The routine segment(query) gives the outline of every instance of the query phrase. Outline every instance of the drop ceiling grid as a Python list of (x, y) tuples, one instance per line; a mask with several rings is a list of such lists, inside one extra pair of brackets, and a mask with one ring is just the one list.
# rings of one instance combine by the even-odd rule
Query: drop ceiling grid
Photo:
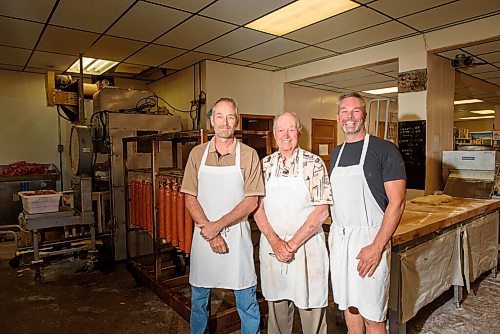
[(227, 23), (199, 16), (195, 16), (184, 22), (156, 40), (155, 43), (187, 49), (193, 49), (238, 27), (237, 26)]
[(241, 28), (228, 33), (194, 50), (222, 56), (228, 56), (240, 51), (268, 40), (275, 38), (275, 36), (268, 34), (245, 28)]
[(37, 50), (77, 56), (81, 53), (83, 53), (96, 41), (99, 36), (99, 34), (53, 26), (47, 26), (47, 27), (38, 44)]
[(170, 7), (191, 12), (194, 13), (199, 11), (215, 0), (148, 0), (148, 2), (159, 4)]
[(146, 45), (146, 43), (121, 38), (117, 37), (107, 36), (103, 36), (93, 45), (86, 51), (85, 56), (90, 57), (103, 59), (110, 60), (120, 61), (124, 60), (137, 51)]
[(318, 46), (337, 52), (348, 52), (349, 50), (360, 49), (370, 45), (410, 35), (416, 31), (394, 21), (389, 22), (385, 23), (344, 36), (322, 43), (318, 44)]
[(262, 64), (280, 67), (284, 68), (315, 59), (319, 59), (328, 56), (335, 55), (330, 51), (311, 46), (309, 47), (287, 53), (261, 62)]
[(0, 43), (1, 45), (18, 47), (31, 49), (34, 47), (37, 40), (42, 30), (44, 25), (40, 23), (38, 23), (3, 17), (0, 17)]
[(303, 48), (308, 46), (302, 43), (281, 38), (276, 38), (253, 47), (248, 49), (241, 52), (236, 53), (232, 55), (234, 58), (257, 62)]
[(41, 23), (45, 23), (55, 3), (55, 0), (39, 0), (35, 1), (25, 0), (2, 0), (0, 3), (0, 15), (4, 15), (19, 18), (36, 21)]
[(186, 52), (180, 49), (163, 46), (152, 44), (150, 44), (140, 50), (134, 54), (130, 57), (125, 60), (135, 64), (145, 65), (149, 65), (158, 66)]
[(490, 0), (476, 0), (472, 1), (459, 1), (453, 2), (422, 12), (410, 15), (399, 20), (421, 31), (426, 31), (450, 24), (454, 24), (464, 20), (468, 20), (471, 18), (482, 15), (487, 15), (499, 10), (498, 2)]
[(0, 46), (0, 64), (10, 64), (15, 65), (24, 66), (30, 55), (31, 51), (27, 49), (13, 48), (15, 47)]
[(287, 34), (285, 37), (310, 44), (316, 44), (322, 42), (360, 30), (388, 21), (390, 19), (370, 9), (363, 7), (358, 7), (349, 11), (324, 20), (306, 27)]
[(441, 6), (441, 5), (455, 1), (456, 0), (424, 0), (412, 1), (390, 0), (381, 0), (370, 3), (367, 6), (378, 10), (394, 18), (398, 18), (418, 12), (426, 10), (432, 8)]
[(42, 68), (49, 69), (57, 71), (64, 71), (71, 66), (71, 64), (75, 61), (75, 57), (71, 56), (64, 55), (39, 51), (35, 51), (28, 62), (27, 67)]
[(106, 0), (104, 6), (102, 0), (61, 0), (58, 5), (49, 23), (55, 25), (98, 33), (103, 33), (116, 20), (121, 16), (134, 1), (132, 0)]
[(165, 63), (161, 64), (161, 67), (179, 70), (201, 61), (205, 59), (215, 60), (221, 58), (218, 56), (196, 52), (188, 52), (177, 57)]
[(139, 2), (132, 7), (123, 17), (108, 30), (106, 34), (125, 38), (129, 38), (141, 41), (150, 42), (157, 38), (170, 29), (189, 17), (191, 14), (181, 11), (154, 4), (143, 2)]

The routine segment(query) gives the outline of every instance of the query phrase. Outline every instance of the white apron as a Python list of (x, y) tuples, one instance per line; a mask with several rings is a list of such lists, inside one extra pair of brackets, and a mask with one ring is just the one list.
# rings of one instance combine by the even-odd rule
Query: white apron
[[(302, 246), (296, 252), (293, 259), (287, 264), (280, 262), (272, 255), (273, 251), (265, 236), (261, 234), (260, 245), (260, 262), (261, 282), (263, 294), (267, 301), (292, 300), (296, 306), (302, 309), (327, 307), (328, 285), (328, 273), (329, 269), (328, 256), (325, 239), (321, 226), (316, 233)], [(265, 210), (269, 223), (281, 239), (289, 241), (297, 231), (305, 222), (315, 206), (311, 205), (310, 193), (303, 178), (303, 152), (299, 148), (299, 175), (295, 177), (275, 177), (278, 162), (276, 157), (270, 179), (266, 182), (266, 195), (263, 200)]]
[(331, 182), (334, 203), (331, 207), (332, 223), (332, 228), (329, 235), (329, 241), (332, 282), (334, 301), (339, 304), (339, 309), (344, 310), (350, 307), (356, 307), (362, 316), (370, 320), (380, 322), (385, 320), (388, 302), (390, 262), (390, 242), (382, 254), (380, 264), (371, 277), (360, 278), (357, 269), (359, 260), (355, 259), (362, 248), (372, 243), (379, 230), (384, 214), (372, 194), (367, 183), (363, 168), (369, 142), (368, 133), (365, 137), (359, 165), (344, 167), (338, 166), (345, 146), (345, 143), (340, 151), (330, 178)]
[[(213, 252), (208, 242), (201, 237), (199, 228), (195, 226), (193, 237), (189, 280), (190, 284), (197, 287), (214, 288), (222, 288), (236, 290), (248, 288), (256, 285), (257, 281), (253, 257), (253, 247), (249, 222), (247, 219), (222, 230), (221, 234), (228, 246), (228, 254), (218, 254)], [(240, 145), (238, 141), (236, 147), (235, 166), (209, 166), (205, 165), (210, 143), (207, 147), (203, 155), (198, 173), (198, 194), (197, 198), (209, 221), (214, 221), (231, 211), (234, 207), (244, 199), (244, 182), (240, 167)]]

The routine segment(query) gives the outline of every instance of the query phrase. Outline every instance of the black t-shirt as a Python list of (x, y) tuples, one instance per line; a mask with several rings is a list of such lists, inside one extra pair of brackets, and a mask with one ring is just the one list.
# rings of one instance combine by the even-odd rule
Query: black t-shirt
[[(384, 213), (388, 203), (388, 198), (384, 186), (385, 182), (402, 179), (406, 179), (405, 165), (401, 155), (396, 145), (378, 137), (370, 136), (366, 157), (363, 168), (368, 185), (376, 201)], [(338, 166), (345, 167), (359, 164), (361, 156), (364, 140), (352, 143), (344, 143), (345, 146)], [(330, 175), (334, 167), (342, 145), (338, 145), (333, 151), (330, 158)], [(332, 184), (332, 188), (335, 189), (335, 184)]]

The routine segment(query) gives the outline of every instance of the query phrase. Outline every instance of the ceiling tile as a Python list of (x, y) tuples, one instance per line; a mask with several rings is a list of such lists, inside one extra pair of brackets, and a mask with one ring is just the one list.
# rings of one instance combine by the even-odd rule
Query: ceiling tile
[(365, 85), (380, 82), (393, 82), (397, 84), (397, 79), (388, 77), (384, 75), (380, 74), (378, 75), (372, 75), (364, 77), (358, 78), (342, 81), (335, 81), (335, 84), (337, 84), (341, 85), (345, 87), (350, 86), (354, 86)]
[(7, 46), (12, 46), (24, 48), (33, 48), (43, 28), (43, 24), (25, 21), (17, 19), (13, 19), (4, 17), (0, 17), (0, 44)]
[(363, 7), (358, 7), (347, 12), (335, 16), (317, 23), (287, 34), (285, 37), (302, 42), (311, 44), (315, 44), (337, 37), (351, 33), (355, 31), (379, 24), (380, 23), (388, 21), (388, 18), (370, 9)]
[(106, 34), (122, 37), (134, 39), (148, 42), (152, 41), (191, 15), (188, 13), (154, 4), (143, 2), (139, 2), (118, 21)]
[(500, 40), (496, 40), (498, 41), (494, 41), (490, 42), (463, 48), (466, 51), (475, 55), (480, 55), (484, 53), (489, 53), (495, 51), (500, 51)]
[(259, 63), (254, 63), (247, 66), (249, 67), (270, 71), (275, 71), (280, 70), (280, 68), (275, 66), (268, 65)]
[(114, 68), (113, 72), (118, 73), (132, 73), (139, 74), (151, 66), (137, 65), (139, 64), (131, 64), (123, 62), (119, 64)]
[(17, 65), (24, 66), (30, 55), (31, 51), (26, 49), (22, 49), (3, 46), (0, 46), (0, 63), (2, 64)]
[(221, 35), (238, 27), (237, 26), (211, 19), (199, 16), (194, 16), (155, 41), (155, 43), (188, 49), (192, 49)]
[(305, 44), (280, 38), (277, 38), (264, 43), (263, 43), (251, 48), (241, 52), (231, 55), (237, 58), (256, 62), (273, 57), (292, 51), (302, 48), (307, 47)]
[(28, 67), (33, 67), (42, 69), (60, 71), (64, 71), (72, 65), (77, 59), (77, 57), (57, 54), (39, 51), (35, 51), (32, 56), (28, 64)]
[(377, 89), (392, 87), (397, 86), (397, 80), (391, 80), (389, 81), (378, 82), (372, 83), (366, 83), (358, 85), (347, 85), (343, 86), (350, 89), (348, 90), (357, 91), (363, 91)]
[(499, 5), (497, 1), (485, 0), (476, 0), (472, 1), (457, 1), (432, 9), (405, 17), (399, 20), (413, 27), (418, 30), (423, 31), (429, 30), (438, 27), (459, 22), (466, 19), (477, 16), (491, 13), (499, 10)]
[(452, 2), (452, 0), (426, 0), (412, 1), (390, 0), (381, 0), (370, 3), (368, 6), (376, 9), (394, 18), (397, 18), (411, 14), (447, 3)]
[(318, 44), (318, 46), (338, 52), (345, 52), (351, 50), (364, 48), (373, 45), (380, 44), (386, 41), (411, 34), (415, 32), (411, 29), (401, 24), (393, 21), (363, 30), (322, 43)]
[(181, 69), (197, 63), (206, 59), (213, 60), (221, 58), (218, 56), (197, 52), (189, 52), (182, 55), (162, 65), (162, 67), (177, 69)]
[(105, 5), (102, 0), (61, 0), (51, 20), (51, 24), (94, 32), (103, 33), (133, 2), (133, 0), (106, 0)]
[(45, 31), (38, 45), (37, 49), (41, 51), (46, 51), (71, 55), (77, 55), (86, 51), (99, 36), (98, 34), (76, 30), (52, 26), (48, 26)]
[(479, 57), (484, 60), (491, 63), (495, 63), (500, 62), (500, 50), (498, 51), (485, 54), (483, 54)]
[(41, 22), (45, 23), (54, 5), (55, 0), (14, 0), (16, 1), (8, 0), (0, 0), (0, 15), (4, 15), (19, 18)]
[(284, 6), (289, 3), (293, 2), (295, 0), (254, 0), (250, 1), (220, 0), (199, 13), (203, 15), (240, 25), (244, 25), (253, 21), (256, 19)]
[(460, 49), (453, 49), (455, 50), (451, 50), (443, 52), (438, 53), (438, 55), (439, 55), (450, 60), (455, 58), (457, 55), (462, 54), (467, 55), (465, 56), (469, 56), (472, 55)]
[(351, 70), (333, 73), (315, 78), (309, 79), (310, 82), (321, 84), (331, 83), (335, 84), (343, 81), (366, 77), (373, 75), (373, 72), (368, 71), (364, 69), (358, 69), (356, 70)]
[(245, 28), (239, 28), (200, 47), (195, 50), (198, 51), (225, 56), (227, 56), (263, 42), (274, 38), (274, 36)]
[(295, 51), (263, 61), (264, 64), (269, 65), (280, 67), (287, 67), (301, 63), (316, 59), (324, 58), (332, 55), (332, 53), (325, 50), (310, 46), (306, 48)]
[(500, 76), (500, 71), (493, 71), (495, 72), (490, 72), (482, 73), (474, 75), (474, 76), (478, 78), (485, 79), (499, 78)]
[(494, 71), (498, 71), (499, 70), (495, 67), (491, 65), (487, 64), (483, 65), (477, 65), (474, 67), (470, 67), (462, 69), (460, 69), (460, 72), (462, 72), (466, 74), (474, 74), (488, 72)]
[(85, 52), (85, 56), (90, 57), (108, 60), (117, 61), (121, 61), (125, 59), (138, 50), (146, 45), (146, 43), (124, 39), (116, 37), (108, 36), (104, 36), (98, 40), (90, 49)]
[(27, 72), (34, 73), (47, 74), (47, 70), (46, 69), (30, 67), (26, 67), (24, 71)]
[(238, 59), (236, 59), (228, 57), (227, 57), (217, 60), (221, 62), (228, 63), (238, 65), (247, 65), (251, 63), (252, 62)]
[(206, 6), (212, 2), (214, 1), (212, 0), (148, 0), (151, 2), (160, 4), (179, 9), (188, 11), (193, 13), (198, 11)]
[(389, 63), (376, 65), (367, 67), (366, 69), (372, 71), (379, 73), (392, 73), (390, 74), (396, 73), (396, 77), (399, 70), (398, 63), (398, 61), (394, 61)]
[(125, 60), (131, 63), (145, 65), (158, 66), (175, 57), (176, 57), (185, 52), (185, 50), (163, 46), (151, 44), (142, 49), (130, 57)]
[(22, 71), (24, 67), (24, 66), (17, 65), (13, 65), (5, 64), (0, 63), (0, 69), (7, 70)]

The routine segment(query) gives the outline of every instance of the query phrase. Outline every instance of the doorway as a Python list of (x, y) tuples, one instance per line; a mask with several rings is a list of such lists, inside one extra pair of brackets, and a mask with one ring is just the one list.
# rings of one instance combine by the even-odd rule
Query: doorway
[[(274, 116), (260, 115), (245, 114), (241, 114), (240, 118), (241, 130), (267, 131), (272, 131)], [(267, 155), (266, 150), (266, 140), (263, 138), (247, 138), (243, 140), (243, 142), (256, 150), (260, 159), (264, 158)]]
[(337, 146), (337, 121), (328, 119), (321, 119), (311, 118), (311, 133), (312, 153), (313, 153), (321, 157), (323, 161), (324, 161), (328, 171), (330, 170), (330, 155), (333, 149), (333, 148)]

